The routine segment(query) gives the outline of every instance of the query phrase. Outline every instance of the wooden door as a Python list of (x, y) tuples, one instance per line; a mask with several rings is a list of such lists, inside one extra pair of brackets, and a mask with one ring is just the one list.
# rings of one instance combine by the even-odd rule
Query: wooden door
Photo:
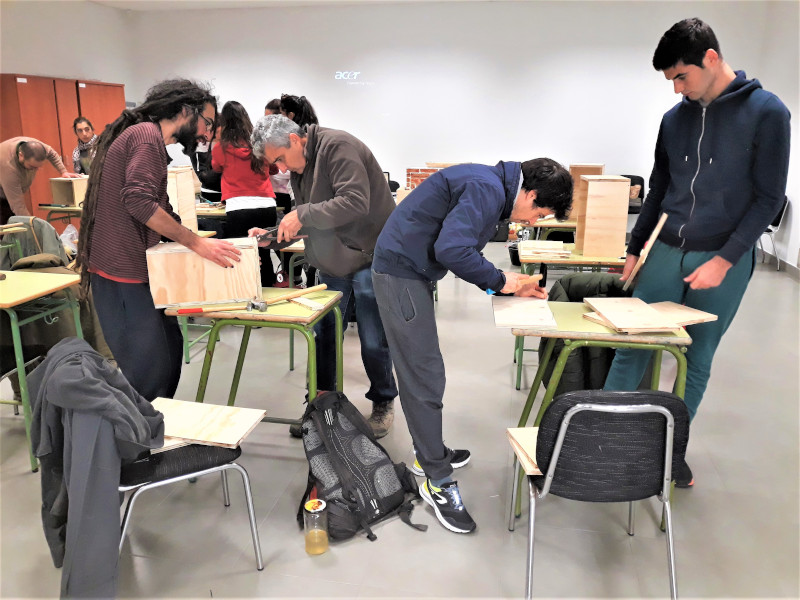
[(77, 85), (77, 92), (80, 111), (81, 115), (89, 119), (93, 125), (97, 134), (101, 134), (105, 127), (117, 119), (125, 108), (124, 85), (84, 81), (78, 80)]
[(57, 150), (61, 153), (62, 159), (67, 169), (74, 172), (74, 166), (72, 162), (72, 153), (77, 145), (77, 137), (73, 128), (74, 119), (80, 116), (77, 93), (77, 81), (73, 79), (64, 79), (56, 78), (54, 83), (60, 138), (60, 146)]

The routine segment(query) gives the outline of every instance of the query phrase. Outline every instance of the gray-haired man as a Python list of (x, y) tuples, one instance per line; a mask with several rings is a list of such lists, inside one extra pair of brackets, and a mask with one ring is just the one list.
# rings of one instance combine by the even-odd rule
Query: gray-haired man
[[(369, 421), (377, 438), (386, 435), (393, 421), (393, 401), (398, 393), (393, 374), (389, 349), (375, 298), (371, 275), (371, 263), (376, 240), (395, 205), (382, 169), (367, 146), (349, 133), (313, 125), (303, 128), (282, 115), (269, 115), (259, 120), (252, 135), (253, 152), (281, 170), (289, 170), (297, 208), (282, 219), (278, 232), (278, 242), (290, 240), (302, 230), (308, 237), (305, 242), (306, 261), (318, 269), (320, 282), (343, 294), (341, 306), (346, 316), (355, 305), (362, 360), (371, 385), (366, 397), (374, 403)], [(333, 390), (336, 386), (335, 351), (335, 324), (333, 315), (329, 314), (316, 326), (318, 389)], [(294, 428), (293, 435), (299, 434), (299, 428)]]

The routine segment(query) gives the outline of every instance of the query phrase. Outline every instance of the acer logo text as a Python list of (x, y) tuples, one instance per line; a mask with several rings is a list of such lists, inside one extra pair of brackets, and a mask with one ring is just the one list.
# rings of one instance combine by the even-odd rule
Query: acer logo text
[(356, 80), (360, 73), (356, 71), (336, 71), (335, 74), (335, 79), (340, 80), (340, 79), (351, 80)]

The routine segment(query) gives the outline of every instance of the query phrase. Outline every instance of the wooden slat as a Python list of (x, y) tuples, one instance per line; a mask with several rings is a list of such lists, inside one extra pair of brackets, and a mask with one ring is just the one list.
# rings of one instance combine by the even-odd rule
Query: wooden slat
[(639, 258), (633, 268), (623, 287), (623, 291), (625, 291), (629, 288), (637, 274), (644, 264), (651, 249), (668, 217), (668, 213), (662, 213), (662, 214), (647, 242), (641, 252)]
[(507, 428), (507, 436), (516, 455), (526, 475), (543, 475), (536, 462), (536, 450), (539, 427), (524, 427), (522, 428)]

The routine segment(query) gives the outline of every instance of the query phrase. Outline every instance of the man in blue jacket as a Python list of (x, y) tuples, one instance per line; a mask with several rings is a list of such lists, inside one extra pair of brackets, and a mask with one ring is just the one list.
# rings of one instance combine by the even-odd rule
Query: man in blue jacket
[(463, 504), (457, 483), (451, 477), (453, 469), (466, 465), (470, 458), (469, 450), (451, 450), (445, 447), (442, 437), (442, 401), (445, 384), (444, 364), (439, 347), (432, 294), (433, 285), (449, 271), (491, 294), (497, 292), (546, 298), (546, 291), (521, 274), (500, 271), (479, 253), (492, 237), (499, 222), (507, 218), (516, 222), (531, 222), (550, 213), (563, 220), (571, 207), (573, 183), (568, 171), (551, 159), (541, 158), (522, 163), (501, 162), (494, 166), (467, 164), (450, 167), (430, 176), (399, 204), (386, 223), (377, 241), (372, 267), (375, 293), (398, 379), (400, 398), (415, 448), (417, 458), (411, 470), (427, 479), (420, 487), (420, 494), (434, 509), (438, 519), (447, 529), (459, 533), (471, 533), (476, 526)]
[[(718, 315), (718, 321), (686, 327), (693, 341), (687, 352), (688, 368), (685, 399), (691, 418), (695, 416), (708, 382), (713, 355), (738, 308), (755, 266), (755, 244), (782, 206), (786, 189), (790, 142), (790, 112), (776, 96), (762, 89), (758, 80), (747, 80), (744, 71), (734, 71), (723, 59), (713, 30), (704, 22), (696, 18), (679, 21), (661, 37), (652, 62), (685, 98), (663, 116), (655, 152), (655, 162), (650, 181), (650, 190), (631, 236), (622, 279), (626, 280), (662, 212), (669, 216), (643, 267), (633, 295), (647, 302), (672, 301)], [(618, 350), (604, 388), (611, 390), (632, 390), (638, 386), (651, 354), (644, 351)], [(673, 476), (679, 488), (693, 485), (692, 472), (685, 463)]]

